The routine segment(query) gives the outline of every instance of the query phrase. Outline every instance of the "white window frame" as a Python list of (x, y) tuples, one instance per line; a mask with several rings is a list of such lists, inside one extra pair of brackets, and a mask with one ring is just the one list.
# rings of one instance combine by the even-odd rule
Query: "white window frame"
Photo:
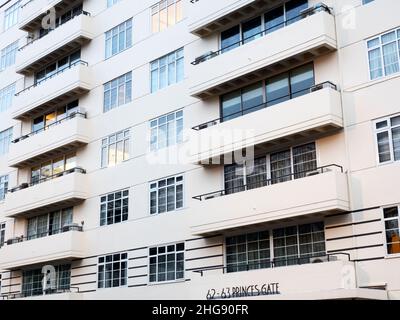
[[(97, 261), (96, 280), (96, 290), (104, 290), (111, 289), (128, 287), (128, 282), (129, 278), (128, 273), (129, 267), (128, 262), (129, 264), (129, 257), (128, 252), (116, 252), (118, 253), (109, 254), (97, 257)], [(107, 287), (105, 285), (105, 268), (106, 264), (114, 264), (113, 256), (117, 254), (119, 254), (120, 258), (119, 263), (126, 262), (126, 283), (123, 285)], [(99, 268), (100, 264), (104, 266), (104, 273), (103, 286), (99, 288)], [(111, 256), (112, 257), (112, 261), (110, 262), (106, 262), (106, 258)], [(104, 262), (101, 263), (99, 259), (103, 258)], [(122, 259), (122, 255), (126, 255), (126, 258)], [(114, 278), (112, 276), (111, 282), (113, 282)], [(118, 281), (121, 282), (121, 276)], [(113, 271), (110, 272), (113, 273)]]
[[(166, 29), (175, 25), (181, 21), (183, 20), (183, 13), (180, 20), (177, 19), (177, 4), (180, 3), (182, 14), (183, 12), (183, 0), (162, 0), (157, 3), (150, 8), (151, 31), (153, 35), (154, 34), (165, 31)], [(166, 12), (167, 18), (167, 25), (165, 29), (165, 30), (161, 30), (160, 27), (160, 8), (164, 3), (165, 5)], [(169, 24), (168, 17), (168, 7), (170, 6), (174, 6), (174, 20), (172, 24)], [(157, 14), (158, 20), (158, 29), (157, 31), (153, 31), (154, 26), (153, 25), (153, 16)]]
[(3, 112), (4, 112), (11, 108), (13, 101), (13, 100), (15, 93), (16, 84), (14, 83), (12, 83), (12, 84), (0, 89), (0, 113)]
[[(129, 188), (113, 192), (100, 196), (100, 227), (104, 227), (121, 223), (125, 222), (129, 220), (129, 196), (130, 198), (129, 192)], [(115, 197), (116, 193), (121, 193), (121, 199), (120, 197), (121, 203), (121, 221), (119, 222), (115, 222), (115, 201), (116, 201)], [(108, 224), (107, 217), (108, 205), (109, 201), (113, 203), (113, 223)], [(123, 215), (124, 215), (122, 211), (124, 206), (123, 207), (123, 202), (124, 198), (128, 200), (128, 208), (127, 217), (124, 221), (123, 219)], [(104, 203), (106, 207), (105, 223), (101, 224), (102, 219), (101, 216), (101, 211), (102, 211), (101, 207)], [(111, 195), (115, 196), (113, 200), (108, 200), (108, 197)], [(102, 197), (103, 198), (106, 197), (106, 201), (102, 201)], [(127, 191), (127, 195), (125, 197), (124, 195)]]
[(17, 51), (18, 51), (18, 40), (14, 42), (3, 48), (0, 52), (0, 71), (2, 71), (15, 64)]
[[(400, 114), (395, 114), (390, 116), (378, 119), (373, 121), (373, 128), (375, 144), (376, 161), (378, 166), (386, 165), (396, 163), (400, 161), (400, 160), (395, 160), (394, 156), (393, 141), (392, 130), (393, 128), (397, 128), (398, 126), (391, 127), (391, 118), (395, 118), (400, 116)], [(391, 159), (390, 161), (382, 162), (380, 162), (379, 156), (378, 135), (378, 134), (384, 132), (388, 132), (389, 142), (390, 155)], [(386, 121), (388, 125), (387, 127), (381, 129), (377, 129), (376, 126), (378, 123)]]
[(7, 30), (14, 26), (19, 22), (19, 18), (21, 5), (21, 1), (17, 1), (17, 2), (6, 9), (4, 13), (4, 30)]
[[(157, 216), (161, 214), (166, 214), (171, 213), (182, 210), (185, 208), (185, 175), (183, 174), (179, 174), (177, 175), (171, 176), (149, 182), (148, 187), (148, 199), (149, 211), (148, 211), (150, 216)], [(158, 183), (161, 181), (165, 180), (166, 182), (167, 183), (167, 180), (172, 178), (176, 179), (174, 185), (175, 189), (175, 193), (174, 195), (175, 199), (174, 203), (175, 209), (170, 211), (168, 211), (168, 207), (167, 190), (166, 193), (166, 199), (165, 206), (166, 204), (166, 209), (165, 211), (160, 213), (158, 209), (158, 198), (159, 190)], [(176, 208), (176, 188), (178, 185), (182, 185), (182, 206), (178, 208)], [(156, 209), (157, 209), (155, 213), (151, 213), (151, 195), (155, 190), (156, 192)], [(152, 184), (156, 184), (156, 188), (151, 188)], [(182, 180), (177, 182), (177, 178), (182, 178)], [(167, 188), (167, 184), (165, 188)]]
[[(106, 113), (121, 106), (132, 102), (133, 81), (132, 76), (132, 72), (129, 72), (108, 82), (103, 85), (104, 92), (103, 99), (103, 113)], [(116, 105), (114, 106), (111, 105), (112, 99), (112, 92), (114, 88), (117, 92), (116, 97)], [(109, 92), (109, 100), (108, 105), (109, 107), (106, 111), (106, 93)], [(121, 86), (123, 89), (123, 97), (120, 97), (121, 92), (120, 91)], [(129, 90), (130, 92), (130, 96), (126, 95)], [(116, 82), (116, 87), (112, 85)], [(124, 101), (120, 103), (121, 99)]]
[[(165, 115), (158, 117), (154, 119), (149, 122), (150, 140), (149, 152), (155, 152), (159, 150), (183, 143), (184, 116), (183, 109), (175, 111)], [(161, 135), (159, 120), (165, 117), (167, 122), (165, 122), (167, 134), (165, 137), (165, 141), (166, 145), (161, 148), (159, 144), (160, 140), (160, 133)], [(174, 141), (170, 144), (168, 144), (168, 135), (169, 137), (168, 124), (173, 122), (173, 128), (175, 132), (174, 137)], [(182, 127), (179, 135), (178, 136), (177, 124), (179, 120), (182, 120)], [(154, 147), (152, 142), (153, 136), (153, 130), (157, 130), (155, 135), (156, 139), (156, 146)], [(174, 115), (174, 120), (167, 120), (171, 116)]]
[[(104, 42), (105, 46), (104, 51), (105, 49), (105, 58), (106, 60), (112, 57), (117, 55), (122, 52), (129, 49), (133, 46), (133, 19), (131, 18), (127, 20), (109, 30), (107, 30), (104, 34), (105, 40)], [(113, 35), (114, 32), (116, 32), (117, 42), (117, 51), (114, 53), (112, 53), (112, 49), (113, 47), (112, 43)], [(123, 27), (124, 29), (124, 48), (120, 50), (120, 33), (121, 33), (119, 29)], [(127, 36), (127, 30), (130, 30), (131, 37), (130, 42), (130, 44), (129, 44)], [(110, 47), (107, 47), (107, 42), (110, 41)]]
[(10, 145), (13, 138), (13, 129), (12, 127), (0, 132), (0, 157), (5, 155), (8, 154)]
[[(131, 131), (128, 127), (128, 129), (123, 130), (110, 135), (101, 139), (101, 168), (105, 168), (114, 167), (124, 162), (129, 160), (131, 156)], [(124, 154), (126, 153), (125, 149), (126, 143), (127, 140), (128, 151), (127, 154), (127, 158), (120, 162), (117, 162), (117, 158), (115, 158), (115, 163), (110, 165), (109, 160), (110, 145), (115, 145), (115, 151), (117, 156), (117, 146), (118, 142), (122, 142), (124, 147)], [(115, 137), (115, 141), (114, 143), (110, 143), (110, 139), (112, 138)], [(118, 140), (118, 135), (122, 133), (122, 139)], [(105, 149), (106, 149), (106, 153), (107, 159), (103, 158)]]
[(388, 252), (386, 234), (386, 227), (385, 222), (388, 220), (393, 220), (396, 218), (385, 218), (384, 215), (384, 209), (388, 209), (390, 208), (397, 207), (398, 211), (398, 218), (399, 231), (400, 229), (400, 205), (396, 204), (394, 205), (390, 205), (382, 207), (381, 211), (382, 217), (382, 227), (383, 233), (382, 231), (383, 237), (383, 241), (385, 248), (384, 247), (385, 253), (385, 257), (388, 258), (393, 258), (400, 257), (400, 253), (397, 253), (391, 254)]
[(4, 201), (5, 199), (5, 195), (6, 195), (8, 191), (9, 175), (2, 175), (4, 176), (0, 176), (0, 202)]
[[(181, 282), (185, 282), (186, 276), (185, 266), (186, 264), (185, 257), (186, 249), (186, 245), (185, 241), (180, 241), (182, 242), (177, 242), (171, 243), (154, 246), (151, 246), (147, 248), (148, 252), (148, 259), (147, 261), (148, 265), (147, 280), (147, 284), (150, 286), (158, 285)], [(176, 257), (177, 253), (183, 253), (183, 277), (178, 279), (173, 280), (157, 281), (150, 282), (150, 274), (151, 276), (150, 269), (150, 258), (153, 257), (157, 257), (157, 263), (158, 261), (158, 256), (159, 258), (158, 249), (160, 247), (165, 247), (167, 251), (167, 247), (173, 245), (175, 245), (175, 276), (176, 274)], [(179, 245), (177, 244), (182, 244), (184, 245), (184, 249), (180, 251), (176, 251), (176, 245)], [(153, 249), (157, 249), (157, 255), (150, 256), (150, 250)], [(158, 262), (157, 265), (157, 269), (156, 276), (158, 279)], [(169, 253), (166, 251), (165, 256)], [(167, 278), (167, 272), (165, 272), (166, 276)]]

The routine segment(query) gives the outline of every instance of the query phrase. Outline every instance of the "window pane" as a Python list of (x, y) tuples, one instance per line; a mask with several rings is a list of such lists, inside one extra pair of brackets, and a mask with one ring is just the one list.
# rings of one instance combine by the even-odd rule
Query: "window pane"
[(221, 48), (223, 53), (224, 53), (237, 47), (240, 46), (240, 28), (239, 26), (235, 26), (221, 33)]
[(237, 117), (241, 116), (241, 100), (240, 91), (236, 91), (222, 96), (222, 113), (223, 121), (225, 121), (233, 119)]

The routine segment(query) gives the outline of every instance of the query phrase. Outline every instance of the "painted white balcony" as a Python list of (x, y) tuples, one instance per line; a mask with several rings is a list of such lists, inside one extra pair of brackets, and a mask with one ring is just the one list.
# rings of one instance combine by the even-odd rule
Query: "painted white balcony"
[(87, 198), (87, 183), (85, 170), (79, 168), (75, 168), (64, 172), (40, 181), (34, 184), (25, 183), (13, 189), (7, 194), (4, 208), (4, 212), (7, 217), (14, 217), (38, 214), (48, 211), (53, 211), (61, 208), (70, 207), (79, 204)]
[(329, 8), (325, 6), (317, 6), (303, 14), (299, 20), (273, 32), (262, 31), (257, 39), (250, 42), (243, 40), (237, 43), (238, 47), (228, 50), (224, 49), (206, 54), (195, 59), (189, 71), (191, 80), (189, 87), (190, 95), (204, 99), (211, 96), (220, 95), (282, 71), (289, 68), (312, 60), (319, 56), (326, 54), (337, 49), (335, 20)]
[(263, 105), (255, 107), (256, 111), (242, 115), (232, 120), (220, 122), (224, 119), (217, 119), (195, 127), (190, 138), (197, 143), (192, 143), (191, 156), (190, 162), (204, 164), (211, 163), (223, 163), (226, 155), (229, 160), (232, 152), (255, 146), (255, 151), (260, 150), (267, 152), (272, 150), (278, 146), (289, 144), (300, 139), (316, 139), (322, 136), (332, 134), (343, 128), (343, 117), (340, 93), (336, 90), (336, 86), (329, 82), (312, 87), (309, 93), (272, 106)]
[(12, 118), (19, 120), (30, 119), (50, 108), (54, 108), (63, 103), (87, 92), (91, 89), (91, 81), (90, 70), (87, 63), (83, 61), (77, 61), (65, 69), (63, 69), (41, 81), (41, 82), (33, 85), (16, 94), (13, 104), (13, 109)]
[(25, 135), (13, 141), (10, 147), (8, 162), (10, 167), (27, 167), (32, 166), (40, 161), (54, 157), (61, 153), (69, 153), (85, 145), (89, 142), (89, 129), (85, 113), (78, 112), (71, 115), (64, 119), (54, 123), (43, 130)]
[(73, 17), (73, 18), (58, 26), (43, 37), (37, 39), (29, 40), (27, 44), (21, 47), (18, 51), (16, 59), (16, 72), (24, 74), (29, 74), (41, 69), (56, 59), (60, 58), (65, 55), (79, 49), (84, 43), (93, 39), (94, 35), (92, 20), (88, 12), (83, 11), (78, 15)]
[(278, 182), (271, 179), (231, 190), (223, 190), (193, 197), (199, 201), (193, 208), (193, 213), (191, 230), (194, 235), (207, 235), (246, 226), (255, 225), (280, 220), (295, 218), (302, 216), (310, 216), (331, 214), (350, 210), (347, 177), (340, 166), (333, 165), (302, 173), (300, 177), (293, 174), (279, 179), (288, 178), (286, 182)]
[(12, 270), (22, 267), (59, 261), (69, 261), (78, 258), (83, 258), (85, 254), (84, 245), (83, 233), (81, 228), (76, 228), (66, 232), (60, 233), (46, 237), (26, 241), (14, 239), (9, 241), (7, 245), (0, 250), (0, 269), (5, 270)]

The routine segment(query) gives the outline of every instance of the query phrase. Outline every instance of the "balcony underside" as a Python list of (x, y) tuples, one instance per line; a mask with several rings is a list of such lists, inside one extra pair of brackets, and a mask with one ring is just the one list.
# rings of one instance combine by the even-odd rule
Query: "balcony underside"
[[(20, 65), (16, 67), (16, 72), (24, 75), (28, 75), (40, 71), (45, 66), (65, 56), (70, 54), (75, 51), (79, 49), (86, 43), (92, 39), (92, 36), (88, 34), (82, 32), (73, 39), (65, 44), (58, 48), (57, 47), (52, 49), (51, 53), (47, 54), (31, 63)], [(22, 50), (29, 50), (29, 45), (25, 48)]]
[[(38, 11), (37, 14), (33, 15), (29, 18), (25, 19), (22, 20), (19, 26), (20, 29), (28, 32), (32, 32), (39, 29), (41, 27), (42, 19), (46, 16), (47, 12), (46, 11), (51, 7), (55, 8), (56, 12), (60, 12), (64, 11), (70, 7), (73, 3), (76, 3), (76, 0), (59, 0), (57, 1), (53, 1), (54, 4), (50, 6), (41, 8), (40, 7), (41, 11)], [(30, 10), (29, 6), (32, 4), (27, 4), (26, 9), (24, 6), (23, 10)]]
[[(43, 103), (34, 106), (25, 111), (17, 112), (13, 114), (13, 118), (17, 120), (29, 120), (44, 113), (45, 112), (51, 109), (53, 109), (61, 105), (65, 104), (90, 91), (90, 88), (78, 82), (71, 89), (67, 89), (67, 91)], [(45, 87), (47, 83), (43, 83), (41, 86)], [(34, 89), (38, 89), (38, 87)]]
[(257, 0), (255, 1), (251, 1), (251, 3), (243, 6), (232, 11), (231, 12), (217, 15), (213, 18), (209, 19), (206, 18), (196, 22), (189, 26), (190, 32), (201, 37), (205, 37), (210, 35), (221, 31), (235, 25), (238, 21), (242, 21), (258, 13), (266, 10), (273, 7), (282, 2), (282, 0)]
[(314, 47), (305, 51), (289, 57), (291, 58), (284, 59), (256, 70), (227, 81), (207, 88), (203, 90), (197, 90), (192, 93), (192, 96), (202, 99), (206, 99), (214, 96), (218, 96), (234, 90), (238, 89), (255, 82), (264, 79), (270, 75), (278, 74), (294, 67), (314, 60), (315, 58), (333, 51), (337, 48), (326, 43), (324, 43), (319, 46)]
[(82, 141), (71, 139), (73, 141), (65, 142), (61, 142), (62, 145), (59, 147), (53, 148), (49, 150), (28, 158), (20, 160), (9, 162), (9, 166), (17, 168), (23, 168), (32, 167), (38, 164), (57, 157), (61, 154), (67, 154), (72, 152), (84, 146), (89, 142), (85, 141)]

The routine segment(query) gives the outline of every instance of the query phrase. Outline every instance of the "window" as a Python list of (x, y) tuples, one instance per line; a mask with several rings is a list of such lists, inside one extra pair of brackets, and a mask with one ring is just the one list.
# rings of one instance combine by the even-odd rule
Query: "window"
[(104, 85), (104, 112), (107, 112), (117, 107), (127, 103), (131, 102), (132, 98), (132, 73), (130, 72), (105, 84)]
[(384, 34), (367, 41), (368, 54), (369, 62), (370, 78), (371, 80), (396, 73), (400, 71), (399, 61), (400, 61), (399, 51), (400, 49), (400, 29), (397, 29)]
[(101, 197), (100, 214), (100, 224), (101, 226), (113, 224), (128, 220), (129, 195), (129, 190), (120, 191), (106, 195)]
[(379, 120), (375, 122), (375, 128), (376, 134), (379, 163), (386, 163), (400, 160), (400, 115), (398, 115), (393, 117)]
[(291, 0), (265, 13), (264, 15), (255, 17), (251, 19), (222, 32), (221, 33), (221, 47), (222, 53), (229, 51), (243, 44), (245, 44), (263, 36), (266, 33), (270, 33), (293, 23), (301, 19), (302, 19), (300, 12), (308, 7), (308, 0)]
[(152, 62), (151, 63), (151, 92), (153, 93), (160, 89), (164, 88), (175, 83), (182, 81), (184, 77), (184, 49), (182, 48), (178, 50), (171, 53)]
[(270, 246), (269, 231), (263, 231), (254, 233), (230, 237), (226, 237), (226, 258), (227, 272), (234, 272), (266, 268), (270, 267)]
[(54, 124), (67, 118), (78, 112), (79, 102), (80, 101), (76, 100), (71, 102), (64, 106), (58, 108), (38, 117), (33, 120), (32, 127), (32, 132), (36, 133), (47, 129)]
[(79, 62), (81, 58), (81, 51), (79, 50), (70, 55), (58, 60), (35, 74), (35, 84), (39, 84), (47, 80), (52, 77), (59, 72), (69, 68)]
[(31, 184), (38, 184), (44, 182), (49, 179), (53, 178), (54, 176), (61, 175), (66, 171), (76, 168), (76, 154), (71, 154), (69, 155), (61, 156), (57, 158), (44, 162), (41, 164), (32, 168), (31, 171)]
[(388, 208), (384, 208), (383, 213), (384, 211), (384, 220), (386, 233), (386, 237), (387, 253), (390, 254), (396, 254), (400, 253), (400, 246), (399, 215), (399, 207), (392, 207)]
[(42, 269), (37, 269), (33, 270), (23, 271), (22, 295), (25, 297), (31, 296), (35, 296), (60, 292), (66, 291), (70, 289), (71, 269), (71, 265), (68, 264), (64, 265), (60, 265), (55, 267), (56, 271), (56, 287), (49, 289), (45, 292), (43, 292), (43, 276)]
[(13, 134), (13, 128), (10, 128), (6, 130), (1, 132), (0, 133), (0, 155), (3, 155), (8, 153), (9, 151), (9, 147), (11, 143)]
[(4, 30), (6, 30), (10, 28), (18, 23), (20, 8), (20, 0), (13, 5), (9, 7), (9, 8), (5, 10), (4, 23)]
[(106, 32), (105, 35), (105, 55), (106, 59), (119, 53), (131, 47), (132, 45), (132, 18), (123, 23)]
[(102, 140), (102, 154), (101, 159), (102, 157), (101, 163), (103, 168), (107, 167), (111, 167), (121, 163), (129, 159), (130, 153), (130, 130), (125, 130), (112, 135)]
[(13, 99), (15, 92), (15, 83), (13, 84), (8, 86), (2, 89), (0, 89), (0, 112), (3, 112), (7, 110), (11, 107)]
[(314, 75), (313, 64), (308, 64), (269, 78), (264, 81), (256, 83), (230, 93), (221, 96), (221, 105), (222, 121), (227, 121), (261, 109), (266, 106), (269, 107), (282, 102), (304, 95), (310, 92), (310, 88), (314, 86)]
[(4, 70), (15, 63), (16, 54), (18, 49), (18, 41), (16, 41), (13, 43), (1, 50), (0, 65), (0, 71)]
[(107, 6), (108, 8), (121, 1), (122, 0), (107, 0)]
[(228, 237), (226, 239), (226, 260), (227, 272), (235, 272), (266, 268), (308, 263), (312, 257), (326, 256), (324, 226), (323, 222), (314, 223), (271, 230), (265, 230), (248, 234), (244, 234)]
[(265, 156), (254, 159), (254, 161), (249, 161), (244, 164), (234, 164), (225, 166), (224, 170), (225, 184), (225, 193), (230, 194), (261, 187), (305, 177), (307, 173), (317, 168), (316, 151), (316, 147), (314, 142), (299, 146), (286, 150), (269, 154)]
[(173, 211), (178, 209), (183, 208), (183, 176), (177, 176), (159, 180), (159, 181), (150, 183), (150, 214), (158, 214)]
[(149, 249), (149, 262), (150, 268), (149, 275), (149, 282), (152, 283), (170, 281), (175, 281), (180, 279), (184, 279), (184, 257), (185, 243), (178, 243), (170, 245), (154, 247)]
[(157, 150), (177, 144), (181, 143), (183, 140), (183, 111), (179, 111), (161, 117), (150, 122), (151, 132), (151, 151)]
[(27, 235), (27, 239), (30, 240), (41, 238), (65, 232), (69, 231), (69, 228), (64, 228), (67, 226), (72, 224), (73, 220), (73, 208), (66, 208), (68, 209), (59, 210), (51, 213), (38, 216), (28, 219)]
[(98, 288), (108, 288), (126, 286), (127, 284), (127, 253), (122, 253), (118, 254), (108, 255), (98, 259)]
[(6, 224), (4, 223), (0, 223), (0, 248), (4, 246), (5, 240), (5, 234)]
[(9, 176), (7, 175), (3, 175), (5, 176), (0, 176), (0, 201), (4, 200), (5, 198), (5, 196), (8, 190), (8, 182)]
[(174, 25), (182, 20), (182, 0), (165, 0), (160, 2), (151, 8), (152, 33), (156, 33), (162, 31), (163, 31), (169, 27)]

